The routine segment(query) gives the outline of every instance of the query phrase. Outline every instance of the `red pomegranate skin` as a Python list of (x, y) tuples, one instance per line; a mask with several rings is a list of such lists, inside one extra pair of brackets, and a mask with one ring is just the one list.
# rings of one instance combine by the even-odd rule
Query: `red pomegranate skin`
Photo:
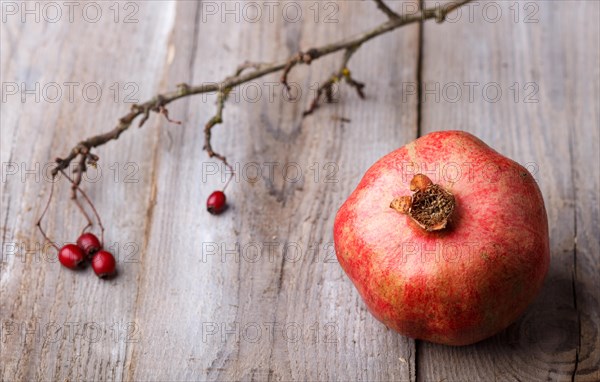
[[(473, 135), (460, 131), (443, 131), (428, 134), (383, 157), (368, 170), (355, 190), (338, 211), (333, 225), (336, 254), (341, 266), (355, 285), (371, 313), (385, 325), (408, 337), (449, 345), (465, 345), (474, 343), (494, 335), (516, 320), (537, 295), (549, 268), (549, 242), (547, 217), (541, 193), (532, 175), (521, 165), (495, 151)], [(411, 194), (409, 184), (413, 176), (420, 172), (455, 195), (456, 205), (447, 228), (429, 233), (406, 216), (389, 207), (394, 198)]]

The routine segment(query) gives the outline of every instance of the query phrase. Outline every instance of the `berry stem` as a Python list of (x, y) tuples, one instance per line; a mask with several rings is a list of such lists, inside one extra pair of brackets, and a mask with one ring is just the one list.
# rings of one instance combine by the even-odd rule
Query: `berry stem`
[(54, 191), (55, 177), (54, 173), (52, 176), (52, 183), (50, 192), (49, 197), (42, 213), (36, 225), (47, 242), (48, 242), (58, 251), (60, 251), (60, 248), (52, 241), (49, 238), (46, 234), (41, 225), (42, 220), (46, 213), (48, 209), (53, 196)]
[(231, 174), (228, 180), (227, 180), (225, 185), (222, 190), (224, 192), (231, 181), (234, 178), (235, 174), (233, 168), (229, 163), (225, 163), (225, 165), (231, 172)]
[[(91, 200), (79, 185), (61, 169), (60, 171), (71, 183), (75, 187), (77, 191), (79, 191), (86, 201), (90, 206), (94, 213), (98, 222), (98, 224), (101, 230), (101, 245), (104, 245), (104, 228), (102, 224), (100, 216)], [(76, 197), (76, 193), (75, 195), (75, 200), (79, 207), (80, 207), (83, 212), (83, 207), (78, 204)], [(84, 215), (88, 216), (84, 212)]]
[(86, 219), (87, 221), (87, 225), (82, 229), (81, 234), (85, 233), (86, 230), (93, 225), (93, 223), (90, 218), (89, 216), (79, 201), (80, 200), (76, 198), (76, 194), (73, 194), (73, 198), (72, 199)]

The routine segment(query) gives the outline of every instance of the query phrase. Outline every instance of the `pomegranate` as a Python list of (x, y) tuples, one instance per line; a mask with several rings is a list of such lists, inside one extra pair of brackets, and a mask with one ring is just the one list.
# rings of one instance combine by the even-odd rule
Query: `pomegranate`
[(334, 237), (336, 254), (340, 264), (360, 293), (371, 313), (385, 325), (406, 336), (447, 345), (465, 345), (474, 343), (496, 334), (518, 318), (532, 301), (540, 289), (549, 267), (549, 242), (547, 217), (541, 192), (529, 171), (517, 163), (499, 154), (473, 135), (460, 131), (443, 131), (426, 135), (383, 157), (368, 170), (355, 190), (338, 211), (334, 225)]

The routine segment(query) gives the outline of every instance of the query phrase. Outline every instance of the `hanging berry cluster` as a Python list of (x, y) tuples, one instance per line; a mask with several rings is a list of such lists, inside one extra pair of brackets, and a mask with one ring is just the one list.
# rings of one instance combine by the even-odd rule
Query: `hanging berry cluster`
[(78, 239), (76, 244), (67, 244), (60, 249), (58, 254), (58, 258), (61, 264), (67, 268), (72, 269), (78, 269), (83, 267), (89, 261), (91, 261), (92, 267), (97, 276), (101, 278), (105, 278), (114, 275), (116, 271), (116, 262), (114, 256), (109, 252), (104, 250), (100, 241), (93, 233), (83, 233)]
[[(71, 269), (78, 269), (83, 268), (89, 261), (97, 277), (106, 278), (116, 274), (116, 262), (114, 256), (109, 252), (103, 249), (104, 229), (99, 214), (91, 201), (85, 192), (64, 171), (59, 170), (71, 183), (73, 192), (72, 199), (86, 219), (87, 223), (75, 244), (67, 244), (60, 248), (48, 238), (41, 225), (42, 220), (47, 211), (53, 196), (54, 186), (56, 180), (53, 176), (50, 194), (46, 206), (37, 223), (38, 228), (44, 237), (58, 252), (58, 261), (65, 267)], [(77, 197), (78, 193), (83, 197), (93, 211), (100, 229), (102, 240), (92, 233), (84, 231), (93, 226), (93, 222), (89, 217), (84, 208), (80, 203)]]

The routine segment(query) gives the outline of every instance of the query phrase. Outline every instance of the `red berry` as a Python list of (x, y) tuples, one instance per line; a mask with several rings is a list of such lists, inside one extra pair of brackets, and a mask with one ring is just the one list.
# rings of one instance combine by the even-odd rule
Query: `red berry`
[(77, 244), (83, 251), (87, 256), (91, 256), (99, 250), (103, 248), (98, 238), (94, 234), (90, 233), (84, 233), (77, 239)]
[(92, 267), (94, 271), (98, 277), (103, 278), (114, 274), (116, 269), (116, 263), (115, 259), (112, 254), (104, 250), (100, 250), (93, 256), (92, 261)]
[(67, 244), (61, 248), (58, 254), (58, 258), (61, 264), (66, 267), (70, 269), (76, 269), (81, 265), (85, 258), (83, 250), (74, 244)]
[(226, 206), (226, 198), (225, 194), (221, 191), (215, 191), (207, 198), (207, 211), (212, 214), (217, 215), (221, 213), (225, 210)]

